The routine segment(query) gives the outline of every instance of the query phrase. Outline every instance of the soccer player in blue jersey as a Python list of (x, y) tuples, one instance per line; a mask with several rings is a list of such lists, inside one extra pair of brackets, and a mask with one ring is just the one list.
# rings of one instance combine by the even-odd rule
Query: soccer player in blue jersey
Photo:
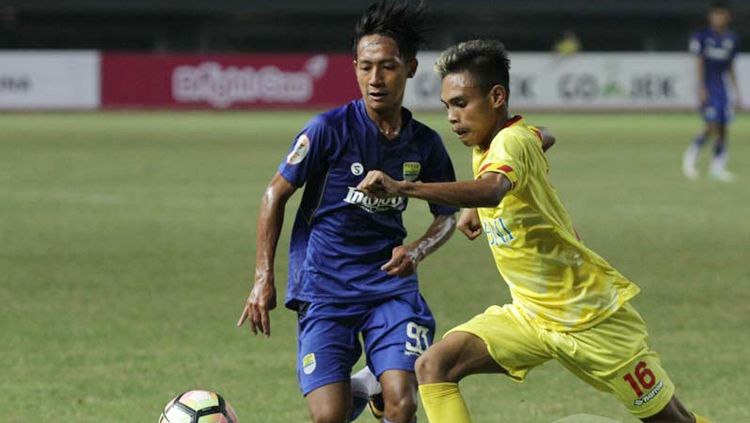
[(728, 182), (733, 181), (733, 175), (726, 169), (727, 155), (727, 126), (732, 120), (732, 107), (727, 78), (728, 77), (734, 90), (734, 102), (739, 104), (739, 92), (734, 67), (734, 59), (738, 50), (738, 37), (728, 28), (731, 16), (728, 6), (723, 2), (714, 2), (710, 8), (708, 14), (709, 27), (695, 33), (690, 40), (690, 51), (697, 55), (698, 64), (697, 69), (698, 90), (702, 117), (707, 124), (699, 135), (692, 141), (684, 155), (682, 168), (685, 176), (690, 179), (697, 179), (699, 174), (696, 168), (696, 162), (700, 151), (710, 138), (715, 139), (714, 157), (710, 166), (709, 175), (717, 180)]
[(293, 228), (289, 256), (289, 276), (285, 305), (298, 313), (298, 379), (314, 422), (342, 423), (353, 418), (351, 371), (364, 348), (368, 368), (379, 378), (384, 402), (384, 422), (413, 423), (417, 405), (417, 384), (414, 372), (415, 359), (433, 342), (434, 317), (419, 292), (416, 270), (419, 262), (445, 242), (454, 231), (456, 208), (430, 203), (433, 221), (423, 236), (406, 244), (402, 213), (407, 206), (407, 198), (377, 199), (356, 189), (369, 170), (380, 170), (397, 180), (440, 182), (455, 181), (453, 166), (439, 134), (414, 119), (402, 105), (405, 86), (417, 69), (416, 52), (423, 41), (424, 7), (403, 1), (376, 3), (368, 8), (356, 26), (354, 67), (362, 98), (316, 116), (301, 130), (263, 195), (257, 226), (255, 282), (237, 325), (248, 321), (252, 331), (270, 336), (269, 311), (275, 307), (274, 258), (287, 200), (299, 187), (306, 186)]

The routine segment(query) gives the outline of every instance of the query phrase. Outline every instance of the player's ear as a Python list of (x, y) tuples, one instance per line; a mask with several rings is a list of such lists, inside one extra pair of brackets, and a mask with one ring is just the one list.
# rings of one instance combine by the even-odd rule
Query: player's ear
[(505, 87), (499, 84), (491, 86), (490, 93), (490, 100), (493, 106), (494, 107), (499, 109), (505, 105), (507, 97), (507, 91)]
[(352, 63), (355, 70), (356, 72), (358, 62), (356, 58), (354, 59), (353, 59)]
[(415, 74), (418, 66), (418, 61), (416, 58), (412, 58), (407, 65), (409, 70), (408, 73), (408, 78), (412, 78)]

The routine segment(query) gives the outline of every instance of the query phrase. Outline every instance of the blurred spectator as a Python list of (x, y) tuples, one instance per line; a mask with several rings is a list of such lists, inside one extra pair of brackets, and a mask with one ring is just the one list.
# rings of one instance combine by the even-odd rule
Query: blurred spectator
[(552, 49), (557, 53), (561, 55), (569, 55), (577, 53), (581, 51), (581, 44), (579, 39), (575, 33), (571, 30), (565, 30), (560, 39), (557, 40)]

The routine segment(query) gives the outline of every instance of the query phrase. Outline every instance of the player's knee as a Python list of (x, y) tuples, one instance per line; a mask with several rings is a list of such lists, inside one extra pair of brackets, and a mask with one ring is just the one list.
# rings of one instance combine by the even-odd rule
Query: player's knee
[(321, 403), (310, 408), (310, 412), (313, 423), (345, 423), (349, 415), (349, 410), (344, 407), (342, 407), (332, 404)]
[(412, 395), (401, 395), (400, 397), (391, 399), (385, 398), (385, 416), (388, 421), (396, 423), (410, 423), (413, 421), (416, 414), (417, 408), (416, 398)]
[(440, 349), (432, 348), (429, 349), (417, 359), (415, 366), (417, 379), (420, 384), (446, 382), (457, 382), (457, 380), (451, 380), (450, 374), (451, 372), (451, 361), (441, 354)]

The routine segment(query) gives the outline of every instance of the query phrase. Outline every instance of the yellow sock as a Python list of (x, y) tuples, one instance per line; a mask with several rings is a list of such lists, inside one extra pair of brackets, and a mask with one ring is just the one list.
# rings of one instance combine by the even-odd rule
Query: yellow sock
[(433, 383), (419, 386), (420, 395), (424, 409), (430, 423), (471, 423), (471, 421), (468, 410), (459, 390), (457, 383)]
[(697, 423), (711, 423), (707, 418), (694, 414), (694, 415), (696, 422)]

